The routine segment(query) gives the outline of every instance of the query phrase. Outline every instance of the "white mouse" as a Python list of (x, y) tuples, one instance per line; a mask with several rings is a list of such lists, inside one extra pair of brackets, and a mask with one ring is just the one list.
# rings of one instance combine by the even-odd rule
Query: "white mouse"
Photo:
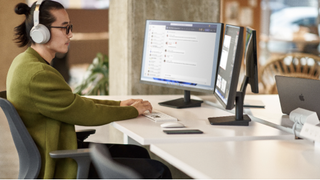
[(181, 123), (177, 122), (166, 122), (168, 123), (164, 123), (160, 125), (162, 128), (181, 128), (186, 126)]

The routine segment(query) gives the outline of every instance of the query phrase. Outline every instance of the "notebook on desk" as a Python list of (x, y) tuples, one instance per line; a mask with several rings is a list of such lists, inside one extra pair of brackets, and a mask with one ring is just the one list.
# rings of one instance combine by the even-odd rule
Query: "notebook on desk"
[(277, 89), (278, 89), (279, 98), (282, 110), (283, 113), (288, 114), (293, 110), (299, 107), (308, 110), (313, 111), (317, 113), (318, 117), (320, 117), (320, 80), (308, 79), (304, 78), (290, 77), (277, 75), (276, 77), (275, 75)]

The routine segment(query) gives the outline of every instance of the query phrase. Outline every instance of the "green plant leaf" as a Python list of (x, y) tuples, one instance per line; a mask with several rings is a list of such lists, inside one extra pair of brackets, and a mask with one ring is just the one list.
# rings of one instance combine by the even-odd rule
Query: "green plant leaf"
[(108, 95), (109, 79), (109, 61), (108, 56), (104, 54), (99, 52), (93, 60), (92, 65), (91, 63), (87, 69), (86, 74), (82, 82), (74, 89), (74, 93), (81, 95)]

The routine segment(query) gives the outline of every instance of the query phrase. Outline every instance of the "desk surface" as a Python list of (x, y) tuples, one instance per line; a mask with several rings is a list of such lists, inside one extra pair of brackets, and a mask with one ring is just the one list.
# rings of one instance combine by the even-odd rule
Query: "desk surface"
[[(113, 122), (112, 125), (139, 144), (150, 145), (151, 151), (190, 176), (194, 178), (228, 178), (247, 179), (252, 178), (256, 179), (271, 178), (275, 178), (279, 179), (286, 178), (292, 179), (301, 178), (320, 178), (320, 174), (318, 168), (320, 164), (320, 151), (315, 149), (311, 142), (303, 140), (294, 140), (293, 134), (268, 126), (271, 124), (277, 126), (289, 125), (287, 115), (283, 115), (280, 107), (278, 95), (246, 95), (245, 103), (254, 104), (265, 104), (265, 109), (253, 108), (245, 108), (244, 112), (248, 114), (252, 117), (252, 121), (248, 127), (228, 126), (214, 126), (210, 125), (207, 119), (209, 117), (233, 115), (232, 111), (225, 111), (213, 96), (199, 96), (207, 103), (203, 103), (201, 107), (195, 108), (175, 109), (157, 105), (160, 102), (180, 97), (182, 96), (155, 96), (100, 96), (95, 98), (121, 100), (132, 98), (142, 98), (150, 101), (155, 109), (161, 111), (177, 118), (189, 128), (197, 128), (203, 131), (205, 134), (187, 135), (168, 135), (162, 132), (161, 123), (156, 123), (143, 116), (129, 120)], [(247, 140), (263, 140), (261, 141), (245, 141)]]
[(238, 141), (216, 142), (185, 143), (171, 144), (152, 144), (150, 148), (152, 152), (184, 172), (193, 178), (208, 179), (222, 179), (226, 178), (247, 179), (303, 179), (311, 178), (320, 179), (320, 149), (315, 149), (311, 142), (303, 140), (267, 140), (265, 141)]
[(284, 131), (292, 133), (292, 127), (294, 123), (290, 120), (288, 115), (282, 113), (281, 106), (280, 104), (278, 95), (250, 95), (246, 96), (247, 103), (248, 102), (256, 103), (254, 102), (256, 101), (261, 101), (265, 105), (265, 109), (261, 109), (257, 108), (253, 109), (245, 109), (244, 112), (249, 114), (255, 117), (254, 120), (255, 121), (281, 130)]
[[(148, 100), (152, 103), (154, 109), (158, 110), (175, 117), (188, 128), (194, 128), (202, 130), (205, 134), (185, 135), (168, 135), (162, 132), (163, 128), (159, 127), (161, 123), (156, 123), (143, 116), (134, 119), (114, 122), (112, 123), (114, 127), (121, 131), (131, 139), (140, 144), (145, 145), (156, 143), (172, 143), (193, 142), (224, 141), (233, 140), (235, 141), (265, 139), (293, 139), (293, 135), (265, 125), (252, 121), (249, 126), (213, 126), (209, 124), (207, 117), (234, 115), (233, 114), (222, 109), (222, 108), (217, 101), (217, 107), (210, 106), (204, 102), (201, 107), (194, 108), (178, 109), (171, 108), (158, 105), (158, 102), (179, 98), (182, 96), (174, 95), (150, 95), (146, 96), (100, 96), (95, 98), (119, 100), (122, 100), (130, 98), (140, 98)], [(214, 95), (204, 97), (215, 103)], [(260, 96), (252, 95), (254, 99), (259, 100)], [(258, 110), (257, 114), (261, 113), (266, 111)]]

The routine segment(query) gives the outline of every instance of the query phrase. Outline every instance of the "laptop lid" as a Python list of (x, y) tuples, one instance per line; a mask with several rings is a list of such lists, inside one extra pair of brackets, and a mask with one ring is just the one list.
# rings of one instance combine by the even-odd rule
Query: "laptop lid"
[(318, 117), (320, 117), (320, 81), (318, 80), (302, 78), (276, 75), (275, 77), (282, 111), (285, 114), (290, 114), (291, 111), (299, 107), (308, 110), (313, 111), (317, 113)]

